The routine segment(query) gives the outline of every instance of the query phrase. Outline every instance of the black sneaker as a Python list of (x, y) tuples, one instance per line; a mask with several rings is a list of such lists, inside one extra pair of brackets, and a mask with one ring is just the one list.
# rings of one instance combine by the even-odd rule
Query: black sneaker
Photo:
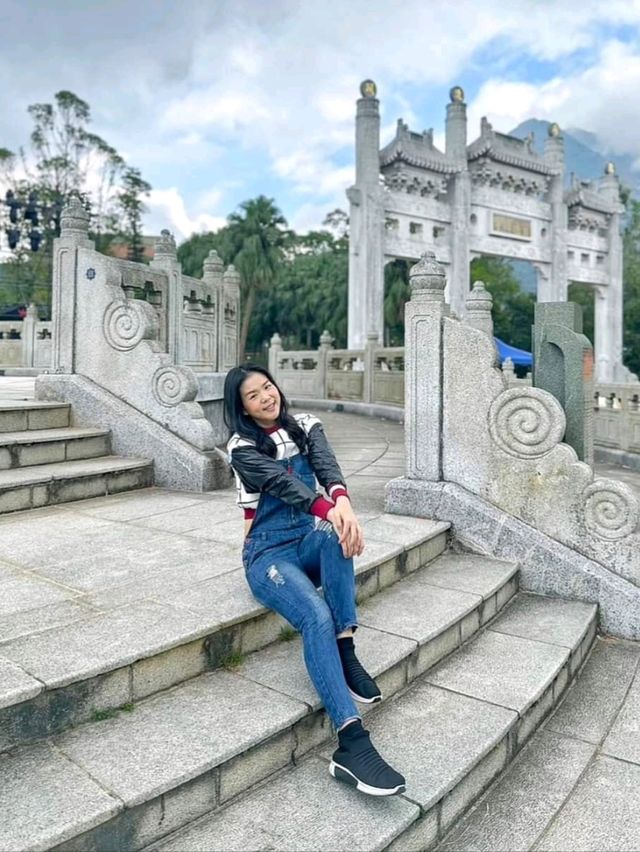
[(337, 640), (338, 648), (342, 664), (343, 671), (350, 694), (359, 703), (372, 704), (382, 700), (382, 694), (375, 681), (367, 672), (356, 657), (353, 639), (352, 637), (344, 637)]
[(339, 747), (334, 753), (329, 769), (332, 776), (366, 794), (374, 796), (388, 796), (403, 793), (407, 787), (404, 777), (391, 768), (380, 755), (370, 741), (370, 733), (363, 728), (359, 720), (350, 724), (338, 733)]

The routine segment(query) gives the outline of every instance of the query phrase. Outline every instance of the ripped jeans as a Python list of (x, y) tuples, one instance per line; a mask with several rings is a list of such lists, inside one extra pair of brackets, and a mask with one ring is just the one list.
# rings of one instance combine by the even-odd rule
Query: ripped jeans
[[(251, 531), (243, 550), (243, 559), (247, 580), (253, 594), (260, 603), (282, 615), (302, 635), (305, 661), (309, 675), (336, 729), (340, 728), (348, 719), (360, 718), (347, 687), (337, 647), (336, 636), (347, 628), (357, 626), (353, 561), (344, 557), (337, 536), (329, 522), (322, 522), (317, 529), (309, 526), (286, 529), (267, 529), (263, 532)], [(323, 587), (324, 598), (317, 592), (319, 584)]]

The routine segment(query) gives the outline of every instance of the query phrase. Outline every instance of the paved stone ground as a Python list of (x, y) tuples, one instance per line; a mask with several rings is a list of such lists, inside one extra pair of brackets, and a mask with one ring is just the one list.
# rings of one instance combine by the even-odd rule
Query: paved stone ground
[[(3, 643), (56, 624), (70, 623), (98, 610), (116, 609), (124, 603), (154, 595), (155, 586), (175, 591), (237, 568), (243, 527), (233, 488), (208, 494), (180, 493), (154, 488), (0, 517), (0, 656)], [(640, 644), (600, 639), (582, 675), (555, 716), (539, 731), (508, 773), (445, 842), (442, 849), (531, 849), (534, 843), (539, 850), (637, 849), (640, 835), (640, 673)], [(357, 512), (367, 521), (383, 512), (383, 485), (403, 471), (404, 443), (402, 426), (397, 423), (323, 411), (320, 415), (345, 473)], [(0, 377), (0, 401), (32, 396), (33, 379)], [(601, 464), (597, 473), (624, 479), (640, 496), (640, 474)], [(218, 557), (212, 570), (213, 550)]]

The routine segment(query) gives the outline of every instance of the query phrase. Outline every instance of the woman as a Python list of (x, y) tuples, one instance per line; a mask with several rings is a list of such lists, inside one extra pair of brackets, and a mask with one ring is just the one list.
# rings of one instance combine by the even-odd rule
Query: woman
[[(245, 540), (242, 559), (248, 583), (257, 601), (281, 614), (301, 633), (307, 670), (338, 733), (339, 745), (329, 766), (332, 776), (376, 797), (404, 792), (406, 780), (386, 763), (372, 745), (353, 701), (372, 703), (382, 700), (381, 692), (355, 656), (353, 635), (357, 626), (353, 556), (363, 553), (363, 532), (352, 509), (343, 476), (319, 420), (310, 414), (290, 416), (285, 398), (267, 369), (250, 364), (229, 370), (224, 387), (225, 423), (233, 434), (226, 447), (236, 478), (238, 505), (245, 510)], [(326, 491), (328, 499), (316, 493), (316, 479)], [(321, 584), (324, 597), (317, 593)]]

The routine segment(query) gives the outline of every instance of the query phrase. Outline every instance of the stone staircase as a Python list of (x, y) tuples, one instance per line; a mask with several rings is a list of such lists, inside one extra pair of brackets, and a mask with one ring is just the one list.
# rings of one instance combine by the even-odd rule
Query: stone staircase
[[(382, 687), (386, 700), (365, 714), (379, 750), (408, 778), (405, 796), (372, 800), (330, 778), (327, 767), (335, 738), (304, 669), (299, 638), (249, 596), (241, 570), (229, 573), (226, 588), (218, 586), (215, 600), (203, 600), (196, 585), (180, 602), (185, 614), (167, 631), (165, 612), (149, 599), (138, 629), (123, 642), (118, 608), (100, 622), (100, 630), (47, 631), (2, 646), (0, 668), (0, 817), (3, 850), (80, 850), (385, 849), (425, 849), (433, 846), (502, 771), (559, 700), (588, 653), (596, 634), (596, 606), (517, 593), (517, 565), (449, 549), (447, 524), (385, 514), (376, 522), (398, 546), (356, 564), (360, 607), (359, 654)], [(162, 640), (155, 628), (162, 621)]]
[(105, 430), (72, 427), (72, 408), (69, 404), (30, 400), (4, 400), (0, 401), (0, 513), (36, 508), (148, 486), (153, 483), (153, 464), (148, 459), (119, 457), (111, 453), (109, 432)]

